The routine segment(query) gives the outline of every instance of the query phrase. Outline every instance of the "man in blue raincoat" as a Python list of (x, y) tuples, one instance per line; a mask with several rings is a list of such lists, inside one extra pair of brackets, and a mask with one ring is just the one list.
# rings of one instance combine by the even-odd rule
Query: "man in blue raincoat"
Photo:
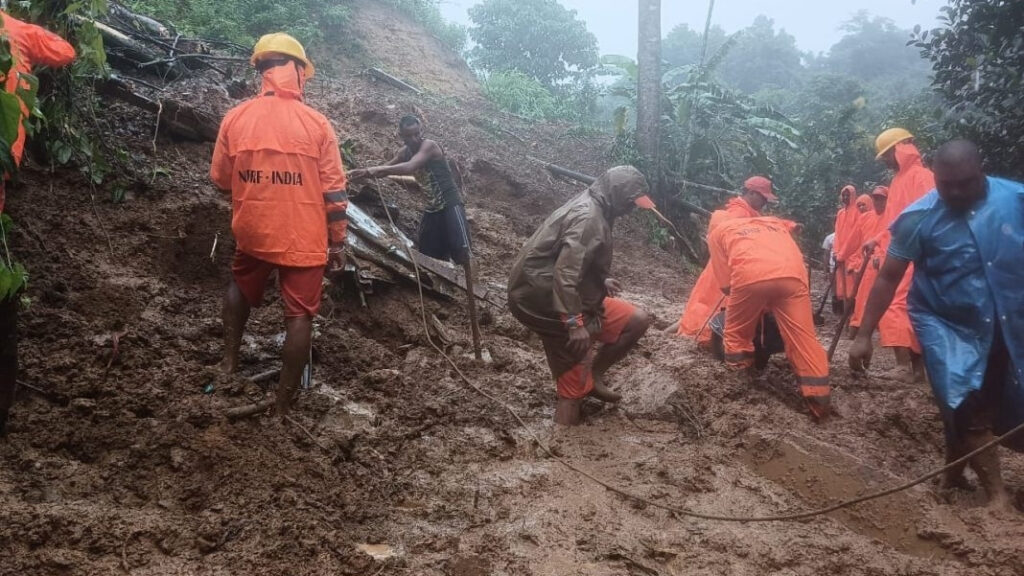
[[(931, 386), (943, 414), (948, 462), (956, 460), (1024, 421), (1024, 184), (985, 176), (976, 145), (960, 140), (947, 143), (937, 152), (933, 167), (937, 188), (907, 208), (894, 222), (888, 255), (866, 305), (862, 327), (848, 354), (851, 368), (862, 371), (869, 363), (872, 351), (870, 338), (910, 262), (916, 266), (907, 306), (912, 324), (921, 345)], [(969, 461), (994, 507), (1008, 508), (1009, 500), (1002, 481), (998, 455), (994, 447)], [(945, 487), (964, 486), (963, 465), (942, 478)], [(1024, 439), (1019, 435), (1008, 443), (1018, 449), (1024, 447)]]

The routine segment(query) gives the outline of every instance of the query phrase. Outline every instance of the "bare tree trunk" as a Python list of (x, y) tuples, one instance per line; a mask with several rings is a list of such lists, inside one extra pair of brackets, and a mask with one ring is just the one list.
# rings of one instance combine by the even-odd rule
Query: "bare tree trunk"
[(651, 185), (652, 193), (657, 194), (660, 178), (659, 131), (661, 112), (661, 0), (639, 0), (638, 12), (639, 18), (639, 26), (637, 106), (637, 146), (642, 158), (643, 166)]

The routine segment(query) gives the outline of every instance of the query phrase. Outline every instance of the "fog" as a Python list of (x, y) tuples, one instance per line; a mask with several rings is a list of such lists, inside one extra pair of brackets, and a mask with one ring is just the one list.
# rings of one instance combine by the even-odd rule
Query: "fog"
[[(782, 28), (795, 37), (798, 46), (802, 51), (825, 52), (842, 36), (840, 26), (859, 10), (866, 10), (872, 14), (892, 19), (901, 28), (913, 28), (916, 24), (929, 29), (936, 25), (940, 7), (947, 3), (943, 0), (861, 0), (850, 2), (827, 0), (717, 0), (712, 22), (731, 33), (750, 25), (758, 14), (763, 14), (775, 20), (776, 28)], [(598, 39), (601, 53), (635, 56), (637, 44), (637, 3), (623, 0), (559, 0), (563, 6), (575, 10)], [(686, 24), (695, 29), (703, 29), (708, 5), (706, 0), (695, 1), (665, 0), (662, 4), (662, 27), (663, 35), (679, 24)], [(446, 18), (459, 23), (469, 24), (467, 9), (479, 0), (442, 0), (441, 9)]]

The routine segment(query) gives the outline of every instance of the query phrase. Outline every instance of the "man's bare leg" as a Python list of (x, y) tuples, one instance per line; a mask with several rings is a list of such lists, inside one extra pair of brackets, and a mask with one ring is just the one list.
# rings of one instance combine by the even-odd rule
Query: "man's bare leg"
[(650, 327), (651, 321), (647, 313), (641, 310), (637, 310), (627, 323), (616, 343), (603, 345), (593, 363), (593, 372), (594, 388), (591, 394), (595, 397), (606, 402), (617, 402), (621, 400), (621, 395), (609, 389), (604, 383), (604, 375), (610, 367), (625, 357), (633, 348)]
[(283, 417), (287, 415), (294, 395), (299, 386), (303, 369), (309, 357), (312, 335), (312, 318), (306, 316), (286, 318), (286, 335), (282, 351), (282, 368), (277, 389), (277, 399), (276, 411), (279, 416)]
[(923, 355), (911, 351), (911, 364), (915, 383), (927, 383), (927, 373), (925, 367)]
[(556, 424), (567, 426), (574, 426), (580, 424), (581, 416), (582, 399), (572, 399), (559, 397), (557, 400), (554, 420)]
[(222, 314), (224, 333), (224, 357), (220, 365), (221, 369), (226, 373), (230, 374), (237, 371), (239, 364), (239, 354), (243, 331), (251, 311), (251, 307), (232, 278), (225, 297)]
[[(945, 472), (941, 478), (940, 483), (940, 487), (945, 490), (960, 489), (966, 489), (970, 487), (964, 475), (967, 463), (965, 462)], [(962, 442), (954, 438), (955, 434), (952, 430), (947, 428), (946, 433), (946, 449), (945, 460), (947, 465), (959, 459), (967, 453)], [(947, 422), (946, 427), (950, 426)]]
[[(1012, 508), (1009, 497), (1002, 479), (1000, 461), (998, 454), (998, 447), (994, 447), (972, 458), (970, 463), (989, 499), (989, 506), (994, 509), (1004, 509), (1008, 510)], [(975, 450), (992, 441), (995, 437), (991, 429), (982, 431), (971, 431), (967, 433), (963, 444), (965, 453)]]

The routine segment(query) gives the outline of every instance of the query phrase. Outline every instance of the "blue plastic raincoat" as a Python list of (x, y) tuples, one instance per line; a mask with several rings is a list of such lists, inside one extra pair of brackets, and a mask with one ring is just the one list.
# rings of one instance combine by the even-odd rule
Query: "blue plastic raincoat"
[(1024, 184), (996, 178), (987, 178), (988, 194), (965, 214), (950, 210), (934, 190), (907, 208), (892, 226), (891, 256), (913, 262), (915, 269), (908, 304), (909, 316), (924, 351), (925, 363), (934, 393), (944, 410), (956, 410), (970, 392), (981, 388), (997, 325), (1001, 330), (1012, 360), (994, 432), (1000, 434), (1024, 421)]

